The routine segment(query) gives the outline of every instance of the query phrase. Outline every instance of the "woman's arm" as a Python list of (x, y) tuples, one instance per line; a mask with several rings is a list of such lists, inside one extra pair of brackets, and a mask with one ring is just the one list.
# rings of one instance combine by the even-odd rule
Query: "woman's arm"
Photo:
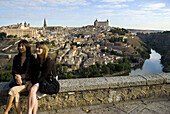
[(12, 74), (15, 78), (15, 74), (18, 74), (18, 68), (17, 70), (18, 66), (18, 59), (19, 59), (18, 55), (16, 55), (13, 60), (12, 73)]
[(35, 84), (38, 79), (39, 73), (40, 70), (39, 65), (34, 57), (34, 55), (30, 62), (30, 65), (29, 76), (31, 80), (32, 84)]
[(48, 58), (44, 64), (43, 65), (41, 71), (41, 75), (37, 81), (37, 83), (40, 83), (41, 82), (48, 76), (49, 72), (50, 72), (52, 71), (52, 67), (53, 63), (51, 59)]

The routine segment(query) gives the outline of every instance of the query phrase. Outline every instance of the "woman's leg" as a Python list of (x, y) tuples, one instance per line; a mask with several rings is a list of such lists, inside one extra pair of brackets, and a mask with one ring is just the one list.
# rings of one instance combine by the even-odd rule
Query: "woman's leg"
[(20, 103), (18, 106), (20, 96), (20, 92), (24, 92), (26, 89), (28, 82), (26, 82), (26, 85), (16, 86), (12, 87), (9, 92), (8, 95), (9, 93), (9, 99), (7, 103), (7, 108), (5, 112), (4, 113), (4, 114), (8, 114), (9, 111), (12, 105), (12, 103), (15, 97), (15, 107), (18, 114), (19, 114), (23, 113), (21, 112), (21, 108)]
[(33, 108), (35, 108), (35, 107), (37, 103), (36, 93), (38, 90), (38, 86), (35, 85), (31, 87), (28, 98), (28, 114), (32, 114)]
[(17, 114), (22, 114), (21, 107), (20, 103), (18, 102), (13, 103), (15, 104), (15, 106)]
[(5, 111), (4, 114), (8, 114), (9, 111), (12, 105), (12, 104), (14, 97), (10, 95), (9, 95), (7, 103), (7, 106)]
[(38, 100), (36, 99), (35, 105), (33, 109), (33, 114), (36, 114), (37, 113), (38, 105)]

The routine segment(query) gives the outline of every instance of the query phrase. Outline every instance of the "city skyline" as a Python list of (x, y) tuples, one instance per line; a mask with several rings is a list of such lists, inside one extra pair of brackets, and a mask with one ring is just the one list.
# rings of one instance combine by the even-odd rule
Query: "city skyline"
[(145, 0), (141, 1), (137, 0), (99, 0), (101, 1), (93, 0), (35, 0), (37, 1), (29, 0), (0, 0), (0, 26), (5, 26), (18, 23), (22, 23), (26, 22), (31, 24), (31, 27), (43, 27), (44, 18), (46, 18), (47, 26), (58, 26), (79, 27), (89, 25), (93, 25), (95, 20), (104, 21), (109, 20), (109, 26), (125, 28), (132, 29), (137, 29), (160, 30), (170, 30), (170, 0), (151, 0), (153, 1)]

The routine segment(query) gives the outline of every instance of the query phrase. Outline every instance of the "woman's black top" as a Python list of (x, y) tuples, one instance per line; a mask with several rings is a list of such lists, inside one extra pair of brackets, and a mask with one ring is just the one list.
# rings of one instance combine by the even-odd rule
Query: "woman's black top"
[(56, 72), (55, 61), (48, 57), (47, 57), (46, 61), (41, 65), (42, 64), (39, 64), (38, 68), (39, 66), (40, 76), (36, 78), (38, 79), (35, 81), (34, 80), (34, 84), (37, 83), (41, 83), (46, 77), (48, 79), (51, 74), (51, 73), (55, 76), (56, 76)]
[(19, 75), (24, 74), (28, 74), (29, 76), (27, 77), (30, 77), (26, 79), (29, 80), (34, 80), (36, 76), (37, 77), (39, 75), (39, 71), (38, 73), (36, 66), (37, 66), (37, 61), (36, 61), (34, 56), (32, 55), (27, 56), (22, 66), (21, 65), (21, 55), (16, 55), (13, 60), (12, 74), (15, 78), (15, 74), (21, 74)]

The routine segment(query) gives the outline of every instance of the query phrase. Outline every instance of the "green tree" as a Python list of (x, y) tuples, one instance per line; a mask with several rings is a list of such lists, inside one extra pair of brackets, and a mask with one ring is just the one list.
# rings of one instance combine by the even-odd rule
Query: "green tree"
[(28, 34), (22, 36), (25, 37), (29, 38), (31, 36)]
[(110, 68), (104, 64), (102, 67), (102, 72), (105, 74), (110, 74)]
[(114, 73), (115, 71), (115, 65), (111, 63), (108, 63), (107, 65), (110, 69), (110, 74)]
[(61, 74), (62, 72), (62, 65), (60, 64), (56, 64), (56, 72), (57, 74)]
[(63, 73), (67, 73), (67, 68), (68, 70), (67, 66), (63, 66)]
[(10, 38), (14, 38), (14, 35), (9, 35), (6, 37)]
[(55, 41), (53, 41), (55, 40), (51, 41), (51, 43), (54, 47), (55, 45)]
[(0, 37), (3, 41), (4, 37), (5, 39), (7, 34), (5, 32), (1, 32), (0, 35)]
[(66, 77), (68, 79), (72, 79), (74, 75), (73, 75), (70, 71)]
[(122, 72), (124, 68), (122, 67), (124, 67), (123, 64), (116, 64), (115, 67), (116, 71), (120, 72), (121, 70)]
[(7, 70), (12, 70), (13, 63), (13, 59), (10, 59), (6, 67)]
[(12, 76), (11, 71), (1, 71), (0, 76), (0, 82), (8, 82), (11, 78)]
[(14, 38), (17, 38), (17, 35), (14, 35)]
[[(124, 43), (127, 43), (128, 39), (124, 39)], [(133, 47), (133, 46), (132, 45), (132, 47)]]

